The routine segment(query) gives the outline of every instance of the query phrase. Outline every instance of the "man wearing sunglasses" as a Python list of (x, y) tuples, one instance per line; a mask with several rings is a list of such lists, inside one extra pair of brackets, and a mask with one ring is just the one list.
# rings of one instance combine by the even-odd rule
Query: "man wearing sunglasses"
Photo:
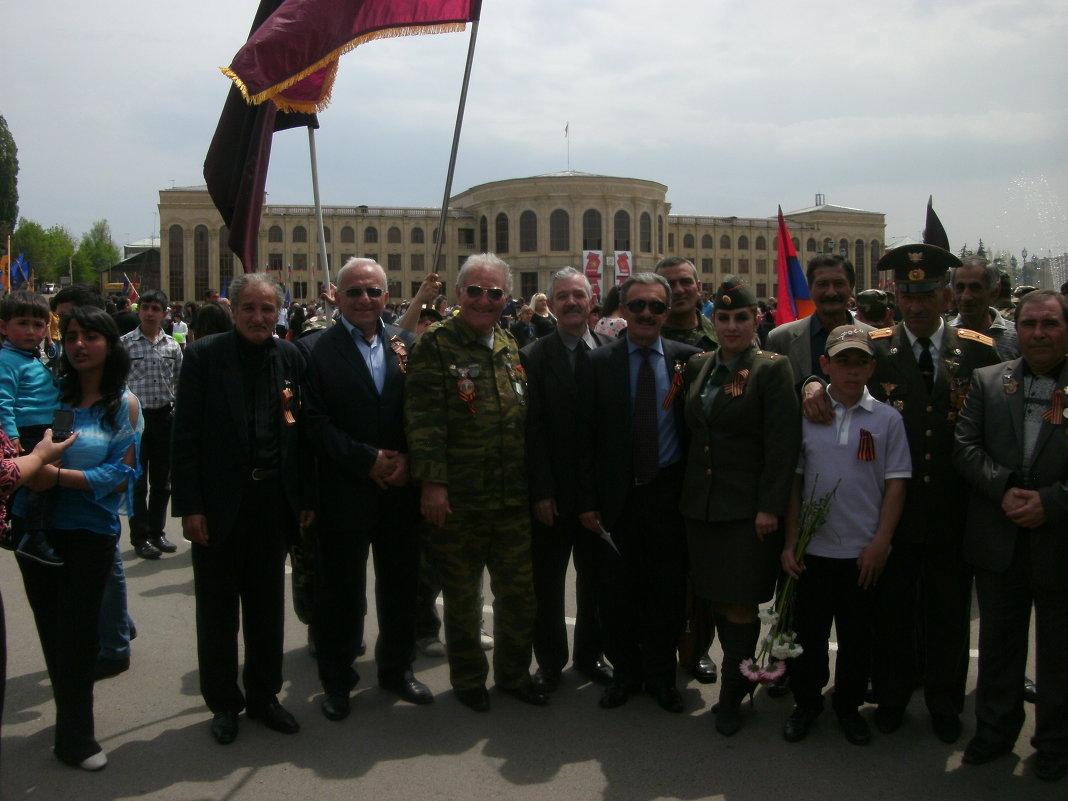
[(491, 703), (486, 687), (488, 664), (480, 642), (482, 612), (481, 575), (488, 567), (494, 592), (494, 679), (498, 689), (524, 702), (540, 706), (548, 703), (548, 696), (534, 685), (529, 674), (535, 606), (531, 564), (531, 539), (525, 459), (526, 380), (514, 338), (497, 325), (511, 287), (510, 267), (491, 252), (468, 257), (457, 277), (459, 313), (422, 333), (408, 363), (405, 409), (412, 477), (420, 482), (420, 509), (429, 524), (430, 555), (438, 569), (443, 591), (445, 632), (451, 683), (459, 700), (474, 711), (487, 712)]
[(676, 687), (676, 645), (683, 626), (687, 545), (679, 506), (687, 433), (682, 414), (682, 378), (686, 360), (700, 350), (660, 336), (670, 308), (671, 289), (665, 277), (651, 273), (636, 273), (621, 286), (621, 311), (628, 324), (624, 337), (589, 353), (581, 384), (584, 438), (576, 450), (581, 461), (579, 506), (581, 523), (598, 537), (600, 612), (605, 632), (605, 652), (614, 667), (614, 678), (599, 702), (604, 709), (621, 706), (633, 692), (645, 688), (665, 711), (682, 712), (684, 703)]

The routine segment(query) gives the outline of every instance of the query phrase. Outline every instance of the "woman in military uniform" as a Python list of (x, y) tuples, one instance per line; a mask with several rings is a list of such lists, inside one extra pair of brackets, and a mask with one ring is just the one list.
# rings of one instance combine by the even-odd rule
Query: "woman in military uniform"
[(714, 322), (720, 349), (693, 357), (687, 365), (686, 417), (691, 439), (681, 507), (686, 523), (693, 582), (696, 594), (711, 601), (724, 652), (716, 727), (721, 734), (732, 735), (741, 728), (740, 705), (746, 694), (751, 694), (754, 686), (740, 673), (739, 663), (754, 656), (760, 629), (757, 606), (773, 597), (783, 540), (782, 522), (800, 449), (800, 411), (788, 358), (756, 348), (757, 306), (753, 289), (732, 275), (716, 290)]

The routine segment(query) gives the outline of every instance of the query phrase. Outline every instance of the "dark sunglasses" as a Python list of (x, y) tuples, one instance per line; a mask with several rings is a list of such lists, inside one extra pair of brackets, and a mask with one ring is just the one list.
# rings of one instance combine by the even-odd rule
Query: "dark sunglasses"
[(370, 298), (375, 299), (382, 296), (385, 290), (378, 287), (362, 287), (355, 286), (345, 289), (345, 296), (355, 299), (363, 297), (365, 293)]
[(668, 306), (663, 302), (655, 300), (647, 301), (643, 299), (639, 299), (628, 302), (624, 304), (628, 310), (635, 314), (639, 314), (646, 310), (647, 307), (652, 314), (657, 315), (663, 314), (667, 310)]
[(465, 288), (466, 293), (469, 298), (475, 299), (479, 298), (485, 293), (491, 300), (498, 301), (502, 299), (504, 295), (504, 290), (500, 288), (491, 288), (487, 289), (477, 285), (470, 285)]

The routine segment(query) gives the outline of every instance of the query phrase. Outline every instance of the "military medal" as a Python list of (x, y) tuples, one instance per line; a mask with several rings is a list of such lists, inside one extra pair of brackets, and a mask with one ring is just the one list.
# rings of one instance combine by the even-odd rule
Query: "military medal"
[(670, 385), (665, 395), (662, 405), (663, 410), (669, 410), (677, 394), (683, 383), (683, 365), (681, 361), (676, 361), (674, 367)]
[(470, 376), (477, 375), (477, 366), (462, 366), (450, 365), (450, 371), (457, 375), (458, 379), (456, 383), (460, 400), (467, 406), (469, 412), (472, 414), (476, 413), (474, 402), (477, 392), (475, 385)]
[(1015, 394), (1018, 389), (1018, 381), (1013, 378), (1011, 374), (1005, 374), (1003, 377), (1003, 388), (1006, 394)]
[(881, 385), (888, 398), (899, 385), (894, 383), (888, 382), (882, 382)]
[(893, 347), (889, 349), (889, 354), (891, 355), (895, 355), (899, 352), (897, 347)]
[(525, 373), (521, 364), (510, 364), (508, 368), (509, 375), (512, 381), (514, 392), (522, 401), (525, 395), (525, 384), (526, 382)]
[(731, 397), (737, 397), (743, 394), (747, 383), (750, 372), (747, 368), (735, 373), (730, 382), (725, 388), (725, 392)]
[(895, 409), (902, 413), (904, 412), (905, 404), (905, 400), (895, 400), (891, 403)]
[(393, 335), (389, 342), (391, 350), (397, 355), (398, 361), (398, 368), (403, 375), (406, 371), (406, 364), (408, 356), (407, 348), (405, 344), (398, 335)]
[(283, 389), (280, 395), (280, 400), (281, 410), (284, 422), (288, 425), (292, 425), (296, 423), (295, 418), (291, 410), (291, 406), (294, 396), (290, 380), (285, 380)]

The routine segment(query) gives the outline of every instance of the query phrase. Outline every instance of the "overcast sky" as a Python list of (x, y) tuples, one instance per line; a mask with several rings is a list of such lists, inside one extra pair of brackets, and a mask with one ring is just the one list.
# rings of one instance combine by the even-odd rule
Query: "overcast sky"
[[(1068, 250), (1068, 4), (1061, 0), (875, 0), (737, 1), (715, 0), (485, 0), (453, 192), (488, 181), (554, 172), (569, 166), (564, 127), (570, 121), (570, 168), (580, 171), (653, 180), (667, 185), (674, 214), (761, 216), (805, 208), (822, 192), (829, 203), (886, 213), (886, 238), (920, 237), (929, 193), (955, 248), (983, 241), (1017, 256), (1022, 248), (1041, 255)], [(63, 224), (78, 236), (96, 219), (107, 218), (118, 243), (157, 233), (158, 189), (203, 183), (202, 163), (230, 82), (218, 71), (245, 42), (256, 0), (93, 0), (36, 0), (5, 5), (0, 67), (0, 106), (18, 146), (20, 215), (46, 225)], [(335, 92), (317, 135), (323, 203), (329, 205), (439, 206), (469, 34), (455, 33), (372, 42), (343, 57)], [(291, 130), (276, 135), (268, 184), (268, 203), (311, 204), (307, 134)]]

